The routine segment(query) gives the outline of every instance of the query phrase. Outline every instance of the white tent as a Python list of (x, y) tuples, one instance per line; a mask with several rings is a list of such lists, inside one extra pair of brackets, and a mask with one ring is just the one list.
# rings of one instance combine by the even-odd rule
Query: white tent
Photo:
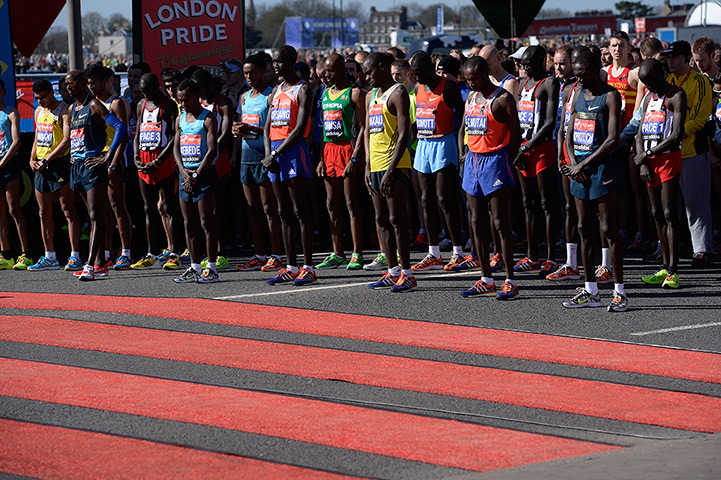
[(703, 0), (691, 10), (687, 17), (686, 22), (687, 27), (705, 26), (712, 25), (721, 25), (721, 4), (715, 0)]

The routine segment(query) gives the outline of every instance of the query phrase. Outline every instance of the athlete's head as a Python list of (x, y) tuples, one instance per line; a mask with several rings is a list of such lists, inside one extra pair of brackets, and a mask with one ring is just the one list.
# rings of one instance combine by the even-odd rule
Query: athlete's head
[(77, 99), (87, 94), (87, 78), (84, 72), (79, 70), (75, 70), (68, 73), (65, 77), (65, 85), (67, 90), (71, 97)]
[(378, 52), (373, 52), (367, 56), (363, 63), (363, 71), (373, 87), (379, 87), (385, 82), (392, 81), (392, 77), (390, 71), (393, 60), (393, 57), (386, 53)]
[(158, 77), (152, 73), (147, 73), (140, 77), (139, 85), (140, 91), (145, 98), (154, 99), (160, 94), (160, 85)]
[(627, 62), (629, 58), (628, 59), (630, 48), (630, 39), (627, 33), (623, 31), (616, 31), (611, 36), (609, 40), (609, 50), (614, 62), (621, 63)]
[(287, 77), (291, 79), (295, 77), (295, 66), (297, 62), (298, 56), (296, 49), (289, 45), (284, 45), (273, 53), (273, 68), (278, 77), (284, 78)]
[(205, 94), (207, 95), (211, 87), (212, 77), (209, 71), (202, 68), (199, 68), (193, 72), (191, 77), (192, 81), (196, 83), (200, 90), (201, 95)]
[(546, 60), (546, 52), (544, 48), (540, 46), (529, 46), (523, 54), (521, 60), (521, 66), (527, 73), (529, 77), (545, 76), (546, 72), (545, 64)]
[(346, 63), (344, 58), (340, 55), (336, 53), (332, 53), (325, 61), (323, 66), (325, 71), (325, 75), (331, 85), (336, 85), (345, 83), (347, 79)]
[(151, 72), (151, 68), (149, 64), (141, 61), (132, 65), (128, 68), (127, 75), (128, 84), (132, 85), (135, 83), (139, 82), (143, 74)]
[(639, 69), (639, 78), (649, 90), (654, 93), (662, 93), (668, 86), (666, 81), (663, 67), (660, 61), (651, 58), (642, 62), (642, 63)]
[(485, 46), (478, 44), (476, 44), (471, 47), (469, 54), (469, 57), (478, 56), (484, 47)]
[(570, 45), (562, 45), (554, 52), (554, 68), (555, 76), (560, 79), (568, 79), (572, 77), (573, 73), (571, 55), (573, 50)]
[(710, 72), (713, 68), (714, 62), (714, 57), (716, 45), (714, 41), (708, 37), (701, 37), (696, 40), (692, 46), (692, 56), (696, 64), (702, 72)]
[(347, 73), (353, 77), (353, 81), (360, 82), (363, 76), (362, 69), (360, 64), (352, 57), (345, 59), (345, 65)]
[(571, 53), (571, 62), (574, 62), (578, 55), (582, 52), (586, 51), (590, 52), (591, 50), (586, 46), (576, 46)]
[(93, 95), (98, 96), (106, 92), (108, 82), (110, 82), (112, 78), (112, 72), (108, 68), (98, 64), (92, 64), (87, 67), (85, 72), (88, 82), (88, 87)]
[(600, 78), (601, 63), (599, 58), (589, 51), (579, 53), (573, 64), (574, 75), (577, 77), (582, 88), (591, 88), (601, 81)]
[[(46, 108), (54, 102), (54, 96), (52, 84), (46, 79), (41, 79), (34, 82), (32, 87), (34, 100), (35, 99), (41, 107)], [(3, 87), (4, 90), (4, 84)]]
[(410, 64), (408, 60), (395, 60), (391, 66), (391, 75), (393, 79), (396, 83), (404, 83), (404, 84), (410, 80), (410, 76), (411, 68)]
[(487, 61), (481, 56), (474, 56), (465, 62), (462, 73), (469, 88), (474, 91), (479, 91), (490, 83), (490, 80), (488, 76), (489, 72), (489, 67)]
[(659, 56), (663, 50), (663, 46), (660, 40), (654, 37), (649, 37), (642, 42), (640, 47), (640, 51), (642, 59), (654, 58), (659, 59)]
[(266, 84), (264, 80), (267, 65), (267, 61), (265, 57), (255, 54), (247, 57), (244, 62), (243, 67), (243, 72), (246, 82), (252, 88), (256, 90), (265, 89)]
[(421, 85), (426, 85), (435, 75), (432, 59), (429, 54), (423, 51), (418, 51), (412, 58), (410, 64), (411, 68), (411, 72), (416, 78)]
[(202, 108), (200, 104), (200, 89), (197, 83), (190, 79), (186, 79), (179, 84), (177, 92), (177, 99), (178, 105), (188, 111), (195, 112)]

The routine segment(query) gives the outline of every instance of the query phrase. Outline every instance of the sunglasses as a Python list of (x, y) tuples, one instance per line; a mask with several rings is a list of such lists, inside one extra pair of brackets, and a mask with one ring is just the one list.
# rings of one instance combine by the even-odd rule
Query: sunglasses
[(66, 82), (66, 88), (69, 87), (71, 88), (75, 86), (78, 82), (76, 81), (69, 81), (71, 82)]

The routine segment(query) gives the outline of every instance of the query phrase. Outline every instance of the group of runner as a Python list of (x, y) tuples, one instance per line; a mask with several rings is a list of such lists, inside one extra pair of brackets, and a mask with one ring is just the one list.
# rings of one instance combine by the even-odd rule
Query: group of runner
[[(534, 272), (552, 281), (581, 279), (577, 253), (579, 243), (585, 283), (563, 306), (570, 308), (601, 306), (598, 283), (615, 283), (609, 312), (628, 309), (623, 272), (623, 246), (619, 233), (619, 196), (628, 177), (631, 181), (641, 234), (647, 204), (656, 227), (662, 268), (642, 281), (678, 289), (680, 220), (677, 205), (682, 194), (694, 250), (694, 265), (706, 266), (711, 250), (711, 182), (711, 147), (719, 141), (713, 138), (712, 95), (718, 67), (703, 56), (714, 56), (715, 44), (709, 39), (673, 43), (667, 48), (651, 37), (641, 45), (642, 64), (631, 61), (629, 36), (620, 31), (610, 37), (611, 64), (604, 68), (599, 48), (562, 46), (555, 51), (553, 75), (546, 68), (547, 52), (540, 46), (525, 47), (514, 54), (520, 67), (518, 74), (505, 71), (494, 46), (476, 46), (464, 64), (450, 55), (439, 60), (418, 51), (408, 61), (394, 57), (395, 51), (328, 56), (314, 70), (324, 85), (315, 93), (307, 82), (310, 72), (293, 47), (283, 46), (270, 55), (259, 53), (223, 64), (227, 74), (244, 75), (248, 89), (224, 88), (206, 70), (164, 71), (160, 77), (141, 68), (137, 80), (142, 97), (135, 108), (113, 90), (113, 71), (97, 65), (67, 74), (62, 83), (72, 100), (58, 101), (49, 82), (41, 79), (34, 84), (36, 137), (30, 158), (46, 253), (36, 264), (29, 261), (27, 229), (17, 198), (19, 133), (17, 111), (0, 104), (0, 169), (3, 194), (0, 268), (60, 269), (53, 242), (52, 206), (57, 195), (67, 220), (72, 252), (64, 269), (75, 271), (81, 281), (108, 274), (108, 269), (149, 268), (159, 262), (165, 269), (181, 269), (183, 263), (191, 264), (174, 282), (213, 283), (227, 263), (218, 235), (224, 224), (231, 156), (240, 158), (239, 176), (248, 205), (255, 255), (238, 269), (276, 272), (267, 284), (309, 285), (317, 281), (316, 268), (386, 270), (369, 288), (403, 292), (418, 288), (415, 272), (438, 269), (453, 271), (480, 269), (481, 278), (462, 296), (490, 296), (510, 301), (520, 293), (513, 273)], [(314, 268), (311, 182), (315, 174), (324, 180), (333, 252)], [(130, 220), (124, 196), (124, 183), (138, 180), (145, 207), (148, 253), (134, 264), (130, 255)], [(408, 197), (416, 180), (429, 249), (422, 261), (411, 266)], [(368, 265), (362, 259), (362, 188), (359, 176), (370, 194), (381, 253)], [(526, 221), (527, 253), (515, 262), (511, 204), (516, 179), (520, 184)], [(79, 226), (73, 191), (84, 198), (92, 228), (88, 261), (82, 266), (79, 250)], [(7, 210), (16, 222), (23, 252), (14, 263), (9, 257)], [(557, 264), (554, 249), (562, 210), (565, 214), (566, 261)], [(439, 243), (443, 222), (453, 247), (450, 261), (443, 263)], [(123, 250), (115, 262), (108, 262), (114, 224), (118, 227)], [(461, 187), (465, 195), (471, 251), (464, 254)], [(354, 250), (348, 258), (343, 247), (345, 207)], [(545, 223), (546, 259), (540, 260), (536, 231)], [(595, 267), (597, 238), (602, 244), (602, 266)], [(303, 262), (296, 257), (296, 231), (300, 232)], [(186, 252), (180, 255), (181, 225), (185, 227)], [(505, 280), (497, 287), (492, 275), (505, 269)], [(702, 69), (701, 73), (689, 66), (690, 58)]]

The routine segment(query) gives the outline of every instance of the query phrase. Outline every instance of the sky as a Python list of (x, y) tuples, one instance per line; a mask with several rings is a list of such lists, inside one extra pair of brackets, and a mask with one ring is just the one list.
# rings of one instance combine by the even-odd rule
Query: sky
[[(120, 13), (127, 18), (131, 18), (131, 0), (117, 0), (113, 1), (103, 0), (81, 0), (81, 6), (82, 14), (95, 11), (106, 17), (114, 13)], [(546, 0), (543, 8), (551, 9), (558, 8), (573, 12), (577, 10), (579, 5), (588, 5), (577, 0)], [(600, 10), (613, 9), (618, 0), (594, 0), (593, 7)], [(422, 6), (440, 3), (436, 0), (390, 0), (398, 6), (415, 2)], [(65, 6), (53, 25), (67, 27), (67, 11)], [(446, 0), (446, 4), (450, 6), (460, 6), (473, 4), (471, 0)], [(388, 0), (363, 0), (370, 6), (376, 4), (380, 7), (389, 4)], [(663, 5), (663, 0), (644, 0), (648, 6), (658, 6)], [(683, 4), (684, 0), (671, 0), (671, 4)], [(256, 0), (256, 6), (264, 1)], [(271, 4), (280, 2), (271, 0)], [(685, 0), (691, 2), (695, 0)], [(520, 2), (524, 0), (515, 0)]]

